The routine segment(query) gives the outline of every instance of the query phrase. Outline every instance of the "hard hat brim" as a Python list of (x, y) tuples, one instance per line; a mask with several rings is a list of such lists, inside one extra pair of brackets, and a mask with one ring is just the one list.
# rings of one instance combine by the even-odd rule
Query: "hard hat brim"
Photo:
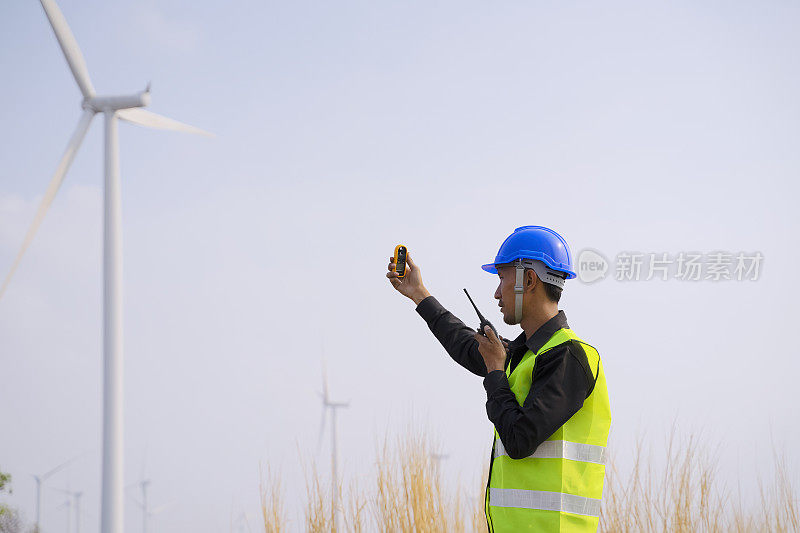
[(490, 264), (485, 264), (481, 267), (483, 270), (492, 274), (496, 274), (498, 273), (494, 263), (488, 263)]

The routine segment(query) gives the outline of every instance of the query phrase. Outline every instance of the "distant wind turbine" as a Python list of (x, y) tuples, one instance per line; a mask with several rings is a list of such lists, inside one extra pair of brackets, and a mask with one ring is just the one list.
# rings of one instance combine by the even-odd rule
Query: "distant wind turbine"
[(139, 487), (141, 491), (141, 501), (131, 496), (134, 501), (142, 510), (142, 529), (143, 533), (147, 533), (149, 518), (173, 506), (174, 503), (165, 504), (153, 509), (150, 508), (148, 496), (148, 489), (152, 481), (146, 477), (147, 453), (146, 447), (139, 480), (126, 486), (126, 490), (135, 487)]
[(429, 455), (430, 460), (432, 464), (432, 468), (434, 475), (438, 478), (440, 474), (440, 468), (441, 462), (449, 457), (449, 454), (445, 454), (433, 452), (432, 451)]
[(148, 516), (149, 511), (148, 506), (147, 490), (151, 482), (151, 480), (144, 478), (144, 471), (143, 469), (142, 476), (139, 481), (130, 484), (126, 486), (126, 489), (130, 489), (134, 487), (139, 487), (141, 491), (141, 501), (132, 496), (133, 501), (142, 509), (142, 531), (146, 533), (147, 530)]
[[(63, 504), (55, 508), (53, 511), (57, 511), (63, 508), (67, 509), (66, 510), (66, 521), (67, 525), (65, 533), (71, 533), (71, 509), (72, 501), (68, 496)], [(40, 533), (37, 530), (36, 533)]]
[(36, 482), (37, 497), (36, 506), (36, 518), (35, 529), (37, 532), (41, 530), (41, 519), (43, 503), (43, 491), (46, 480), (74, 461), (83, 456), (85, 454), (81, 454), (60, 464), (54, 468), (43, 474), (39, 475), (33, 475)]
[(67, 524), (66, 533), (70, 533), (71, 529), (71, 519), (70, 515), (71, 505), (74, 505), (75, 511), (75, 528), (76, 533), (80, 533), (81, 515), (80, 499), (83, 493), (80, 491), (72, 491), (68, 489), (54, 489), (59, 492), (63, 493), (72, 498), (72, 502), (68, 499), (64, 505), (67, 509)]
[(83, 114), (71, 138), (40, 204), (20, 250), (0, 290), (1, 298), (53, 200), (95, 114), (103, 112), (105, 119), (104, 246), (104, 321), (103, 325), (104, 375), (104, 400), (101, 533), (121, 533), (123, 529), (123, 398), (122, 277), (121, 198), (118, 155), (117, 119), (148, 127), (209, 135), (204, 131), (142, 109), (150, 103), (150, 87), (133, 95), (111, 96), (96, 95), (81, 51), (63, 15), (54, 0), (40, 1), (83, 97), (82, 104)]
[(323, 402), (323, 411), (319, 436), (319, 444), (321, 442), (325, 426), (326, 416), (330, 408), (332, 420), (331, 427), (332, 480), (331, 501), (334, 531), (338, 530), (338, 476), (337, 417), (337, 408), (349, 407), (349, 402), (334, 402), (330, 400), (328, 389), (327, 374), (324, 361), (323, 362), (323, 392), (321, 395)]
[(153, 509), (150, 508), (147, 494), (147, 490), (151, 482), (150, 480), (141, 480), (138, 484), (141, 486), (142, 500), (140, 501), (134, 498), (134, 500), (142, 510), (142, 529), (143, 533), (147, 533), (148, 529), (148, 522), (151, 517), (164, 511), (172, 507), (175, 503), (170, 503), (162, 505)]
[(230, 529), (233, 533), (235, 527), (237, 533), (244, 533), (251, 530), (249, 522), (252, 515), (243, 511), (240, 511), (235, 521), (232, 519)]

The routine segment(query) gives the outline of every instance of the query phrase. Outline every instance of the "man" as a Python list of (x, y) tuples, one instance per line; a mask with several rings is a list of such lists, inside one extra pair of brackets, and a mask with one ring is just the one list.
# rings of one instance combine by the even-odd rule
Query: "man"
[(495, 431), (485, 503), (488, 526), (491, 532), (587, 533), (597, 531), (605, 467), (605, 452), (611, 420), (610, 406), (603, 367), (596, 349), (582, 341), (569, 327), (564, 310), (558, 310), (558, 302), (566, 280), (575, 277), (566, 241), (553, 230), (540, 226), (523, 226), (515, 230), (502, 244), (494, 262), (482, 266), (483, 270), (499, 275), (499, 285), (494, 294), (506, 324), (519, 324), (524, 331), (512, 341), (499, 337), (487, 326), (482, 334), (471, 329), (441, 305), (424, 286), (419, 268), (408, 254), (406, 275), (399, 279), (390, 258), (387, 276), (395, 289), (415, 302), (417, 311), (426, 321), (430, 329), (454, 360), (471, 372), (482, 377), (487, 396), (486, 411)]

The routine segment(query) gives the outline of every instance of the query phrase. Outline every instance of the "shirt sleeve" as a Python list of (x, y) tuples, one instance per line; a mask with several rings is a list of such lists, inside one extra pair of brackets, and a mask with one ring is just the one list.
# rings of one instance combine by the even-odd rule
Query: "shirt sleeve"
[(542, 442), (546, 440), (581, 408), (587, 395), (590, 383), (585, 370), (569, 344), (554, 348), (537, 358), (532, 373), (531, 389), (521, 406), (509, 386), (505, 372), (495, 369), (484, 378), (484, 386), (487, 392), (486, 408), (488, 417), (494, 425), (509, 456), (514, 460), (530, 456)]
[(416, 310), (426, 322), (430, 330), (439, 341), (454, 361), (474, 374), (484, 378), (487, 374), (486, 366), (478, 348), (479, 344), (473, 337), (477, 330), (470, 328), (441, 305), (435, 297), (429, 295), (419, 303)]

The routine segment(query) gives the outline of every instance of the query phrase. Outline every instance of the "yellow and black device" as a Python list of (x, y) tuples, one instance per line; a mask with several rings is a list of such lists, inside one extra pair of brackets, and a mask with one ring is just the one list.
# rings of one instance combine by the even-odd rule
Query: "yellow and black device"
[(406, 263), (407, 249), (404, 245), (398, 244), (395, 248), (394, 255), (394, 259), (395, 270), (397, 273), (399, 278), (404, 278), (406, 271)]

